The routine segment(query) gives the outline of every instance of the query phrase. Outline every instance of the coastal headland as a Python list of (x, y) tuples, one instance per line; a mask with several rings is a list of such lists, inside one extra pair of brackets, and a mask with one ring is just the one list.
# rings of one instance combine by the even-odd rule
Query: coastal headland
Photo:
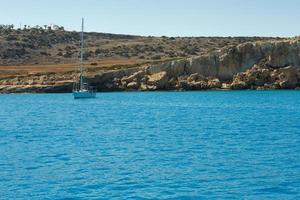
[[(99, 91), (145, 91), (168, 90), (229, 90), (252, 89), (256, 90), (279, 89), (298, 89), (300, 85), (300, 37), (286, 38), (236, 37), (150, 37), (96, 33), (86, 33), (85, 62), (87, 80)], [(65, 31), (63, 27), (39, 27), (20, 29), (2, 25), (0, 29), (0, 93), (24, 93), (71, 92), (73, 83), (78, 79), (79, 33), (72, 31)]]

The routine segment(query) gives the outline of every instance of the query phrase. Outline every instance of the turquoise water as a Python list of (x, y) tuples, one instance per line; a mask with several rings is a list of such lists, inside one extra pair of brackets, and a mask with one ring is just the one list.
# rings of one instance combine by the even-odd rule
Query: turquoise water
[(142, 93), (98, 93), (97, 99), (81, 100), (72, 100), (72, 94), (0, 95), (0, 199), (156, 199), (300, 199), (300, 92), (294, 91), (229, 91), (227, 92), (164, 92)]

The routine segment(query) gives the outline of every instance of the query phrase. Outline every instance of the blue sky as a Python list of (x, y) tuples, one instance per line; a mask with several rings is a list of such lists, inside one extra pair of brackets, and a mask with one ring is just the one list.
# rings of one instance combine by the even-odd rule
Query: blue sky
[(300, 0), (194, 0), (81, 0), (13, 0), (0, 0), (0, 24), (15, 24), (42, 25), (51, 23), (65, 26), (69, 30), (80, 30), (80, 20), (82, 16), (86, 18), (86, 30), (91, 31), (117, 33), (141, 35), (168, 36), (291, 36), (300, 35)]

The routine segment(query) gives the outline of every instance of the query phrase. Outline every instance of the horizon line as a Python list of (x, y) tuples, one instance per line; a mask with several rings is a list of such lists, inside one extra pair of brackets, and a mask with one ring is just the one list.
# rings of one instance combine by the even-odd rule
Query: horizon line
[[(213, 37), (228, 38), (233, 37), (237, 38), (240, 37), (245, 38), (249, 37), (253, 38), (255, 37), (268, 38), (292, 38), (300, 36), (300, 34), (298, 35), (289, 35), (291, 36), (285, 35), (271, 35), (273, 34), (267, 35), (250, 35), (252, 34), (246, 35), (213, 35), (215, 34), (210, 35), (206, 34), (202, 35), (167, 35), (169, 34), (161, 35), (154, 35), (156, 34), (151, 35), (134, 33), (123, 33), (109, 32), (105, 32), (94, 30), (86, 30), (85, 33), (101, 33), (105, 34), (124, 35), (140, 37), (164, 37), (173, 38), (171, 37), (179, 38), (183, 38), (202, 37)], [(34, 28), (38, 26), (42, 28), (46, 25), (49, 26), (53, 27), (55, 26), (64, 27), (65, 31), (72, 32), (81, 32), (78, 27), (78, 30), (69, 28), (62, 25), (59, 25), (54, 23), (39, 25), (38, 24), (34, 25), (19, 23), (21, 24), (7, 24), (1, 23), (0, 25), (14, 25), (14, 30), (18, 30), (19, 29), (24, 30), (24, 26), (27, 25), (31, 27), (29, 28)]]

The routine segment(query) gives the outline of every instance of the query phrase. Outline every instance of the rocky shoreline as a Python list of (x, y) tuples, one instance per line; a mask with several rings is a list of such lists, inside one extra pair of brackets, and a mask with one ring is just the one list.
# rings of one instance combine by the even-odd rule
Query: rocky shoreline
[[(238, 73), (233, 76), (232, 79), (226, 80), (217, 77), (207, 76), (197, 73), (186, 74), (178, 76), (169, 76), (168, 71), (162, 71), (154, 73), (148, 72), (152, 68), (147, 68), (138, 71), (128, 76), (120, 74), (116, 75), (113, 75), (109, 73), (91, 78), (90, 81), (96, 85), (100, 80), (104, 80), (97, 89), (100, 91), (148, 91), (175, 90), (179, 91), (200, 90), (242, 90), (246, 89), (257, 90), (290, 89), (298, 89), (300, 86), (300, 69), (295, 67), (290, 66), (279, 68), (273, 68), (265, 66), (260, 66), (255, 64), (253, 67), (243, 72)], [(121, 75), (122, 78), (117, 78)], [(110, 78), (111, 75), (115, 78)]]
[[(257, 42), (249, 42), (234, 46), (225, 47), (222, 49), (205, 55), (153, 65), (118, 70), (106, 71), (94, 71), (87, 74), (88, 81), (99, 91), (145, 91), (168, 90), (232, 90), (251, 89), (256, 90), (279, 89), (298, 89), (300, 86), (300, 40), (296, 38), (279, 41)], [(33, 74), (26, 76), (12, 77), (8, 77), (0, 79), (0, 93), (23, 93), (27, 92), (36, 93), (61, 92), (71, 92), (76, 75), (75, 71), (61, 74), (54, 73), (42, 74)]]

